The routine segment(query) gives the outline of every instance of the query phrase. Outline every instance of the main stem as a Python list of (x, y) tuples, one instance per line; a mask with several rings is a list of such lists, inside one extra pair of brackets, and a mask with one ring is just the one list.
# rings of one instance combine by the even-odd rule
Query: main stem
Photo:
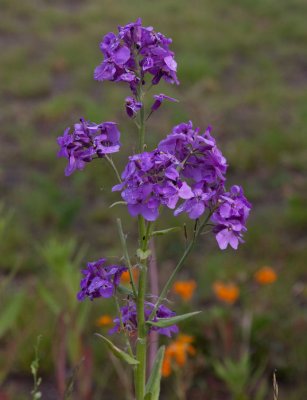
[[(135, 372), (135, 388), (136, 400), (143, 400), (145, 395), (146, 373), (147, 337), (147, 330), (145, 322), (145, 308), (144, 310), (147, 279), (147, 259), (141, 259), (139, 264), (140, 270), (139, 281), (136, 307), (137, 305), (137, 313), (138, 335), (136, 347), (136, 358), (139, 362), (136, 367)], [(139, 244), (142, 251), (146, 252), (148, 248), (149, 233), (149, 229), (146, 229), (145, 219), (140, 215), (138, 218), (139, 232)], [(140, 111), (139, 136), (139, 152), (143, 152), (145, 141), (145, 118), (144, 107), (142, 107)], [(138, 93), (138, 101), (142, 101), (142, 94)]]

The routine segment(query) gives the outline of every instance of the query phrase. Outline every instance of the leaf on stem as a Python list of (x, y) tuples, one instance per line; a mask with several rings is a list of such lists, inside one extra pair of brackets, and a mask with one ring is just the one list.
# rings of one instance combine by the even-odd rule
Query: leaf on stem
[(139, 361), (132, 357), (128, 354), (123, 351), (116, 346), (108, 339), (102, 335), (97, 333), (95, 335), (102, 339), (104, 342), (115, 356), (120, 359), (131, 365), (135, 365), (139, 364)]
[(195, 311), (197, 312), (193, 312), (175, 316), (174, 317), (166, 318), (159, 318), (155, 321), (147, 321), (146, 324), (156, 327), (162, 328), (167, 327), (174, 325), (178, 323), (194, 316), (202, 312), (200, 311)]
[(146, 394), (144, 400), (158, 400), (159, 398), (160, 390), (161, 372), (163, 360), (164, 358), (165, 346), (161, 346), (158, 351), (153, 365), (151, 373), (146, 385)]
[(166, 235), (166, 234), (181, 230), (181, 227), (174, 227), (170, 228), (162, 230), (152, 232), (151, 236), (159, 236)]
[(127, 202), (123, 201), (118, 201), (113, 203), (108, 207), (111, 208), (112, 208), (117, 205), (127, 205)]

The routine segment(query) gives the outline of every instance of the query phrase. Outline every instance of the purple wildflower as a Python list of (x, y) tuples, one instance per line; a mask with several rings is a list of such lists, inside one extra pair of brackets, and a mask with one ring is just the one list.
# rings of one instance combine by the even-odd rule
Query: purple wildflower
[(112, 296), (120, 282), (120, 278), (122, 273), (128, 269), (123, 266), (113, 265), (109, 266), (105, 266), (106, 259), (103, 258), (96, 261), (87, 263), (87, 269), (82, 270), (82, 273), (84, 276), (80, 283), (81, 290), (79, 292), (77, 296), (78, 300), (81, 301), (88, 297), (92, 300), (95, 298), (101, 297), (108, 298)]
[(142, 107), (142, 103), (141, 102), (137, 102), (133, 97), (128, 97), (125, 99), (126, 107), (126, 111), (127, 115), (131, 118), (133, 118)]
[(58, 137), (57, 141), (60, 147), (58, 154), (59, 157), (64, 157), (68, 159), (68, 164), (65, 170), (65, 175), (67, 176), (73, 173), (77, 169), (82, 170), (84, 167), (86, 162), (90, 162), (94, 158), (99, 157), (103, 157), (107, 154), (118, 152), (120, 148), (120, 133), (115, 122), (106, 122), (99, 124), (88, 122), (83, 119), (80, 119), (80, 123), (75, 124), (73, 133), (70, 133), (70, 128), (67, 128), (64, 132), (63, 136)]
[(155, 100), (151, 108), (152, 113), (153, 112), (157, 110), (161, 105), (164, 100), (167, 100), (173, 102), (178, 102), (178, 100), (176, 99), (163, 94), (158, 94), (160, 95), (155, 95), (153, 96)]
[(221, 195), (219, 199), (219, 206), (212, 216), (211, 220), (215, 225), (213, 231), (216, 235), (216, 239), (221, 250), (225, 250), (229, 244), (233, 249), (237, 249), (239, 244), (243, 242), (242, 235), (247, 229), (245, 225), (251, 209), (251, 205), (247, 200), (243, 193), (243, 189), (239, 186), (232, 186), (229, 192)]
[(142, 215), (146, 220), (151, 221), (156, 220), (159, 214), (159, 207), (162, 205), (171, 209), (175, 208), (179, 198), (186, 199), (190, 198), (193, 194), (188, 184), (180, 180), (177, 168), (179, 164), (178, 160), (170, 154), (161, 152), (158, 149), (151, 152), (146, 152), (130, 157), (127, 165), (122, 175), (122, 183), (113, 187), (112, 191), (120, 190), (122, 198), (127, 202), (129, 212), (133, 216)]
[(110, 33), (104, 36), (103, 40), (99, 46), (104, 56), (103, 62), (95, 69), (94, 78), (101, 81), (107, 80), (112, 81), (123, 81), (129, 83), (131, 90), (136, 94), (136, 89), (139, 84), (145, 85), (145, 75), (149, 73), (152, 77), (151, 84), (157, 84), (162, 77), (166, 82), (179, 84), (176, 74), (177, 64), (174, 58), (174, 53), (168, 48), (172, 41), (160, 33), (156, 33), (152, 27), (144, 27), (140, 18), (134, 23), (130, 23), (122, 27), (118, 27), (118, 34)]
[[(137, 331), (137, 311), (135, 302), (130, 300), (127, 305), (120, 308), (122, 322), (126, 331), (128, 331), (131, 335)], [(153, 320), (155, 322), (160, 319), (173, 317), (177, 314), (172, 311), (164, 305), (160, 305)], [(179, 332), (177, 325), (170, 325), (172, 326), (162, 328), (150, 326), (149, 331), (155, 331), (170, 338), (172, 334), (175, 334)], [(120, 319), (121, 318), (117, 317), (113, 320), (114, 326), (110, 331), (111, 334), (119, 332), (121, 328)], [(149, 302), (145, 302), (145, 320), (149, 320), (148, 319), (154, 307), (154, 304)]]

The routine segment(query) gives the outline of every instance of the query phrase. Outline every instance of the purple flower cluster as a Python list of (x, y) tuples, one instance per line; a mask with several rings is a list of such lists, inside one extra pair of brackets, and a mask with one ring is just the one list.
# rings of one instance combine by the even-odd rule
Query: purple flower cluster
[(109, 266), (105, 266), (106, 259), (103, 258), (96, 261), (87, 263), (87, 268), (82, 271), (84, 277), (81, 281), (80, 285), (81, 289), (77, 295), (78, 300), (81, 301), (88, 297), (92, 300), (99, 297), (108, 298), (114, 295), (116, 289), (120, 282), (120, 278), (123, 272), (127, 270), (127, 268), (123, 266), (113, 265)]
[(99, 124), (88, 122), (83, 119), (80, 119), (80, 123), (75, 124), (73, 133), (70, 133), (70, 128), (67, 128), (64, 132), (63, 136), (58, 137), (57, 141), (60, 148), (57, 156), (68, 158), (68, 163), (65, 172), (66, 176), (70, 175), (77, 169), (82, 170), (87, 162), (91, 161), (95, 158), (99, 158), (103, 157), (107, 154), (118, 152), (120, 148), (120, 133), (115, 122), (106, 122)]
[[(127, 331), (131, 334), (137, 331), (137, 313), (136, 304), (130, 300), (127, 305), (120, 308), (122, 322), (126, 331)], [(175, 334), (179, 332), (177, 325), (173, 325), (161, 328), (159, 327), (150, 326), (149, 331), (155, 331), (170, 338), (172, 334)], [(154, 317), (153, 322), (156, 322), (160, 319), (173, 317), (177, 314), (172, 311), (164, 305), (160, 305), (157, 310), (155, 318)], [(145, 302), (145, 320), (149, 320), (148, 319), (154, 307), (154, 304), (149, 302)], [(116, 317), (113, 321), (115, 326), (110, 330), (111, 335), (113, 333), (119, 332), (121, 328), (120, 318)]]
[[(175, 126), (172, 131), (158, 146), (154, 151), (141, 153), (130, 157), (122, 176), (122, 183), (113, 187), (113, 191), (121, 191), (122, 198), (126, 201), (129, 211), (132, 216), (142, 215), (148, 222), (158, 219), (160, 206), (165, 206), (171, 209), (175, 209), (174, 214), (176, 216), (183, 212), (187, 213), (191, 219), (199, 219), (206, 211), (213, 212), (211, 221), (216, 225), (214, 229), (217, 241), (221, 249), (225, 249), (229, 245), (235, 249), (242, 240), (242, 233), (246, 231), (245, 225), (251, 206), (243, 195), (243, 190), (237, 186), (233, 186), (228, 194), (224, 186), (227, 167), (226, 159), (216, 145), (215, 139), (211, 135), (211, 127), (201, 134), (199, 128), (194, 129), (191, 121)], [(180, 199), (184, 200), (177, 208), (177, 204)]]
[(213, 214), (211, 220), (215, 225), (213, 230), (216, 235), (216, 238), (220, 248), (225, 249), (229, 244), (233, 249), (237, 249), (239, 244), (243, 242), (242, 235), (247, 229), (245, 225), (251, 209), (251, 205), (247, 200), (243, 193), (243, 189), (239, 186), (236, 185), (231, 187), (230, 191), (220, 196), (219, 201), (220, 205), (217, 210)]
[(179, 179), (179, 170), (178, 172), (179, 163), (177, 159), (169, 153), (165, 153), (158, 150), (150, 152), (145, 152), (129, 157), (129, 161), (122, 175), (123, 182), (113, 187), (113, 191), (121, 190), (122, 198), (127, 202), (128, 210), (132, 216), (142, 215), (147, 221), (153, 221), (158, 218), (160, 206), (165, 206), (171, 209), (175, 208), (179, 198), (184, 199), (190, 198), (193, 194), (187, 184)]
[(170, 134), (158, 144), (158, 149), (173, 155), (180, 162), (180, 175), (182, 180), (187, 179), (191, 187), (192, 195), (176, 209), (175, 214), (176, 216), (182, 212), (186, 212), (191, 219), (197, 219), (208, 209), (212, 208), (216, 203), (219, 196), (224, 190), (225, 175), (227, 168), (226, 160), (216, 145), (215, 139), (211, 135), (211, 126), (201, 135), (199, 128), (194, 129), (191, 120), (187, 123), (183, 123), (175, 126)]
[(151, 84), (158, 84), (161, 78), (170, 83), (174, 83), (179, 84), (176, 74), (177, 64), (174, 58), (174, 53), (168, 48), (172, 40), (159, 33), (155, 32), (152, 27), (144, 27), (140, 18), (136, 22), (128, 24), (122, 27), (118, 26), (118, 34), (110, 33), (104, 36), (103, 40), (99, 46), (104, 56), (103, 62), (95, 69), (94, 76), (96, 80), (103, 81), (107, 80), (116, 82), (121, 81), (128, 82), (134, 94), (139, 84), (145, 85), (145, 75), (149, 73), (152, 77)]
[(224, 192), (224, 186), (226, 167), (226, 161), (216, 146), (209, 129), (203, 134), (199, 134), (199, 129), (193, 129), (192, 122), (176, 125), (170, 135), (160, 142), (157, 149), (151, 152), (145, 152), (131, 157), (122, 175), (123, 182), (113, 187), (113, 190), (122, 190), (122, 197), (127, 203), (129, 211), (132, 216), (141, 215), (147, 220), (152, 221), (156, 220), (159, 214), (159, 206), (165, 206), (174, 210), (179, 199), (185, 200), (175, 211), (175, 216), (184, 211), (188, 213), (190, 218), (197, 219), (209, 208), (216, 203), (219, 194)]

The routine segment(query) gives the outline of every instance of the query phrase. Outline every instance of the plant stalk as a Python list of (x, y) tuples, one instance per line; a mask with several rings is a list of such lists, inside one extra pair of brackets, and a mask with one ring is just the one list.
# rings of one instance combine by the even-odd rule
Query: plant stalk
[[(146, 373), (147, 337), (147, 328), (145, 322), (145, 298), (147, 282), (147, 259), (140, 259), (139, 267), (140, 271), (136, 305), (137, 307), (137, 315), (138, 335), (136, 347), (136, 358), (139, 362), (135, 369), (135, 390), (136, 400), (143, 400), (145, 395)], [(139, 243), (140, 249), (145, 253), (148, 249), (150, 223), (148, 223), (147, 228), (143, 216), (138, 216), (139, 236)], [(139, 152), (143, 152), (145, 141), (145, 116), (144, 107), (142, 107), (140, 111), (139, 132)], [(138, 101), (142, 101), (141, 88), (136, 98)]]

